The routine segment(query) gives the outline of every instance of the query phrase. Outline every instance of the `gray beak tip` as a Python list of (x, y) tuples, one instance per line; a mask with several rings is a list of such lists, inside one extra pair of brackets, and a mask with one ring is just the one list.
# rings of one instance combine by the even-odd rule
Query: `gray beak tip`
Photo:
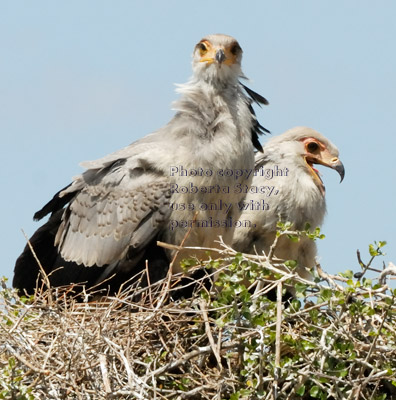
[(339, 173), (340, 177), (341, 178), (340, 183), (343, 181), (345, 174), (345, 170), (344, 166), (341, 161), (340, 163), (335, 166), (335, 170)]
[(222, 64), (226, 58), (224, 51), (224, 50), (221, 49), (217, 51), (215, 57), (216, 61), (220, 64)]

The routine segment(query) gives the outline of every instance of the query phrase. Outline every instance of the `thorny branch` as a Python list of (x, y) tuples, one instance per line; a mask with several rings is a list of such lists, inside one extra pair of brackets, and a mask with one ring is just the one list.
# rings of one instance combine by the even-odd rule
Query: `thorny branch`
[[(257, 282), (250, 283), (246, 292), (238, 281), (230, 304), (220, 302), (222, 292), (215, 291), (202, 297), (197, 293), (189, 300), (170, 301), (167, 291), (181, 278), (172, 274), (160, 282), (152, 283), (146, 288), (134, 286), (117, 294), (91, 303), (78, 301), (71, 296), (73, 287), (38, 291), (32, 300), (21, 299), (3, 283), (0, 310), (0, 392), (12, 386), (13, 394), (30, 393), (34, 398), (117, 399), (229, 399), (233, 393), (245, 393), (243, 399), (273, 398), (278, 399), (308, 398), (309, 393), (323, 392), (335, 399), (353, 398), (357, 394), (364, 399), (385, 393), (394, 396), (392, 381), (396, 381), (396, 334), (393, 319), (396, 313), (392, 292), (385, 283), (385, 278), (396, 270), (392, 264), (381, 273), (376, 287), (351, 284), (343, 276), (327, 274), (317, 265), (318, 280), (305, 281), (292, 270), (285, 270), (282, 261), (262, 255), (241, 254), (241, 268), (252, 268), (258, 265), (267, 274), (276, 274), (282, 278), (275, 282), (259, 277), (260, 288)], [(298, 284), (307, 287), (306, 295), (298, 308), (294, 303), (287, 305), (282, 302), (282, 289)], [(238, 254), (223, 244), (220, 251), (222, 262), (218, 272), (226, 273)], [(266, 299), (266, 294), (277, 289), (277, 301), (273, 303)], [(217, 255), (220, 249), (207, 249)]]

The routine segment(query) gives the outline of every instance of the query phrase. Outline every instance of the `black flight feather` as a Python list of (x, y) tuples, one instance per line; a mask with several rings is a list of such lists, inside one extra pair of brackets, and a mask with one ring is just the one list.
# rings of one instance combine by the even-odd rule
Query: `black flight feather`
[(39, 220), (46, 216), (47, 214), (56, 212), (62, 208), (75, 196), (74, 192), (68, 194), (62, 197), (59, 197), (59, 194), (70, 186), (70, 183), (69, 185), (65, 187), (56, 193), (50, 201), (41, 209), (34, 214), (34, 220)]
[[(68, 203), (69, 203), (76, 194), (76, 192), (71, 192), (61, 197), (58, 195), (63, 191), (71, 186), (71, 183), (56, 193), (53, 197), (41, 210), (37, 211), (34, 215), (34, 220), (39, 220), (46, 216), (47, 214), (56, 212), (62, 208)], [(95, 175), (98, 171), (103, 172), (108, 172), (112, 170), (115, 170), (124, 164), (125, 164), (126, 160), (125, 158), (120, 158), (110, 163), (100, 170), (95, 170), (91, 172)]]
[(258, 151), (263, 152), (263, 149), (259, 141), (259, 135), (267, 133), (270, 133), (270, 131), (263, 127), (258, 121), (255, 113), (253, 108), (251, 104), (249, 104), (249, 110), (251, 113), (253, 120), (253, 122), (251, 130), (252, 141), (254, 146)]
[(259, 141), (259, 135), (271, 132), (261, 125), (258, 121), (254, 110), (252, 105), (253, 101), (261, 107), (262, 104), (267, 105), (269, 104), (268, 100), (259, 94), (255, 92), (240, 82), (239, 82), (246, 92), (250, 99), (250, 103), (248, 106), (253, 119), (252, 129), (251, 130), (252, 142), (254, 146), (258, 151), (263, 152), (263, 149)]
[(260, 106), (261, 106), (261, 104), (265, 105), (269, 105), (269, 104), (268, 100), (259, 94), (255, 92), (240, 82), (240, 83), (250, 97), (255, 102)]

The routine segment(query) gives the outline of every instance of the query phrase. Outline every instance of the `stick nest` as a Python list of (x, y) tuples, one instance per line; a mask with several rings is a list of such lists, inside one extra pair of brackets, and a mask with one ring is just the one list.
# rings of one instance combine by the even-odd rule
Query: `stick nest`
[[(209, 260), (204, 267), (216, 273), (216, 283), (210, 291), (198, 283), (191, 298), (174, 300), (174, 287), (181, 277), (171, 276), (145, 289), (140, 289), (138, 283), (116, 295), (85, 301), (83, 295), (73, 296), (74, 287), (39, 290), (31, 297), (20, 297), (3, 282), (0, 303), (0, 398), (23, 399), (320, 399), (382, 399), (395, 398), (396, 365), (395, 294), (386, 283), (387, 276), (392, 274), (392, 264), (375, 279), (353, 278), (351, 271), (334, 277), (324, 273), (319, 265), (315, 282), (308, 282), (298, 276), (291, 265), (256, 256), (243, 255), (225, 248), (221, 260)], [(294, 290), (294, 298), (285, 302), (286, 290)]]

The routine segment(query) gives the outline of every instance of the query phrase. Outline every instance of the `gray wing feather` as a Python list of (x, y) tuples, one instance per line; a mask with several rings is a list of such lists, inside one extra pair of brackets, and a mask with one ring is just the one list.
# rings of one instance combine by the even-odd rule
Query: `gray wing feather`
[(170, 210), (169, 205), (170, 193), (169, 178), (152, 171), (147, 171), (141, 168), (130, 168), (127, 162), (122, 162), (117, 165), (113, 162), (113, 167), (109, 164), (98, 170), (89, 170), (81, 176), (76, 178), (74, 187), (79, 189), (76, 195), (64, 211), (61, 224), (56, 235), (55, 243), (58, 247), (63, 258), (67, 261), (71, 261), (88, 266), (104, 266), (120, 260), (124, 258), (129, 249), (140, 249), (157, 234), (168, 217)]

